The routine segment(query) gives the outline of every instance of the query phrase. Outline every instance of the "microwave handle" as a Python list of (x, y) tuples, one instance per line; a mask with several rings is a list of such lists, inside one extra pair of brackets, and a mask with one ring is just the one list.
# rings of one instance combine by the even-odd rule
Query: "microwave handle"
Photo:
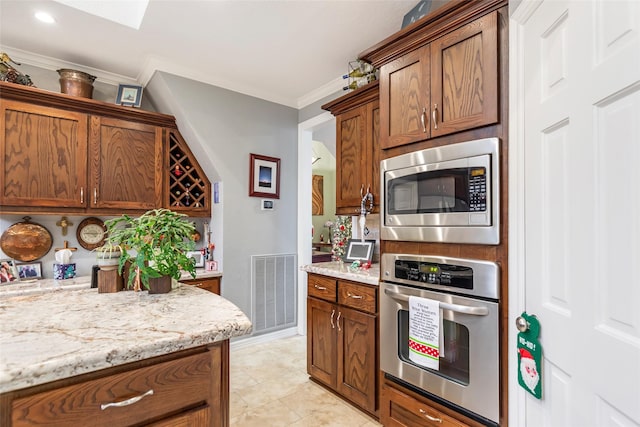
[[(480, 316), (484, 316), (489, 314), (489, 310), (485, 307), (471, 307), (457, 304), (453, 304), (441, 302), (439, 304), (441, 310), (448, 310), (464, 314), (475, 315)], [(404, 302), (408, 302), (409, 296), (385, 289), (385, 294), (389, 296), (397, 301)]]

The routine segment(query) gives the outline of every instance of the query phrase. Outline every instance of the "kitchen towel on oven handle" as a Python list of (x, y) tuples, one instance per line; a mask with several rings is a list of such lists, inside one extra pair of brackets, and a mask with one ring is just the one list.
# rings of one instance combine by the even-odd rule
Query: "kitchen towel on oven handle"
[(439, 358), (443, 356), (441, 342), (442, 316), (439, 302), (434, 300), (413, 296), (409, 296), (409, 359), (413, 362), (420, 366), (436, 370), (439, 370)]

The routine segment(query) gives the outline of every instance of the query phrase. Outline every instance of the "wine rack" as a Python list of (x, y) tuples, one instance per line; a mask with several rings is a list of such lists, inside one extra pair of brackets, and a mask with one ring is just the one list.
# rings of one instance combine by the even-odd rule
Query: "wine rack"
[(168, 171), (168, 203), (171, 210), (179, 211), (196, 216), (210, 216), (210, 209), (211, 187), (208, 179), (179, 133), (174, 130), (169, 130)]

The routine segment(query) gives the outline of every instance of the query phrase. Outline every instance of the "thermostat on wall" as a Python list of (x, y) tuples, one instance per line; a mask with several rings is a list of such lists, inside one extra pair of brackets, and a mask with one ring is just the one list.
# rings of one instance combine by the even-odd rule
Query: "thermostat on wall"
[(262, 199), (261, 202), (261, 209), (264, 210), (273, 210), (274, 208), (274, 201), (272, 200), (266, 199)]

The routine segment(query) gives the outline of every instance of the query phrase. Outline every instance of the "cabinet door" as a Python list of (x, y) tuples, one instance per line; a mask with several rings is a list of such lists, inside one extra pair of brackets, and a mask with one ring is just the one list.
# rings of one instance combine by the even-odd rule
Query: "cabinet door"
[(340, 306), (336, 324), (338, 331), (338, 366), (337, 391), (370, 412), (375, 412), (377, 395), (376, 390), (376, 379), (378, 370), (376, 364), (376, 316), (360, 312)]
[(339, 115), (336, 120), (337, 131), (336, 138), (336, 213), (341, 214), (355, 215), (355, 207), (360, 205), (362, 185), (365, 185), (364, 169), (367, 158), (367, 106), (363, 106)]
[(211, 426), (211, 409), (207, 406), (188, 411), (147, 425), (147, 427), (207, 427)]
[(337, 309), (335, 305), (319, 300), (312, 298), (307, 298), (307, 370), (309, 375), (322, 382), (334, 388), (336, 383), (336, 367), (337, 369), (336, 356), (337, 352), (336, 345), (337, 334), (336, 323)]
[(431, 135), (437, 136), (498, 122), (498, 64), (497, 12), (493, 12), (475, 21), (436, 40), (431, 43), (431, 114), (432, 118)]
[(430, 93), (430, 54), (430, 47), (428, 45), (409, 53), (381, 67), (380, 72), (380, 147), (384, 149), (407, 144), (426, 139), (430, 137), (429, 109)]
[(162, 128), (123, 120), (91, 116), (90, 152), (91, 170), (90, 174), (91, 194), (91, 208), (152, 209), (162, 206), (162, 167), (163, 163)]
[(0, 204), (18, 206), (85, 207), (87, 183), (87, 116), (84, 114), (44, 107), (8, 100), (0, 100), (1, 118), (0, 123), (0, 154), (2, 158), (0, 165)]

